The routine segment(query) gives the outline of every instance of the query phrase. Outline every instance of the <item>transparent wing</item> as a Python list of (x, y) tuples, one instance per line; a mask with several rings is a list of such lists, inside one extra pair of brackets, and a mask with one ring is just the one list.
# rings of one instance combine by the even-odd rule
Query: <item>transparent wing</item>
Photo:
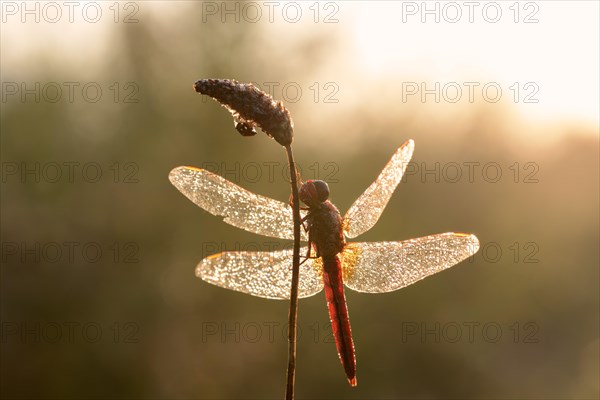
[[(196, 268), (196, 276), (211, 284), (221, 287), (261, 297), (273, 299), (289, 299), (292, 276), (292, 249), (269, 252), (223, 252), (203, 259)], [(309, 297), (323, 290), (322, 270), (314, 263), (315, 259), (309, 259), (300, 266), (300, 271), (298, 292), (300, 298)], [(300, 249), (300, 254), (306, 254), (307, 247)]]
[(356, 237), (372, 228), (378, 220), (401, 179), (410, 160), (414, 149), (414, 141), (408, 140), (401, 146), (397, 150), (390, 160), (383, 169), (379, 176), (352, 205), (344, 217), (344, 227), (346, 236), (350, 238)]
[[(224, 222), (247, 231), (271, 237), (293, 240), (293, 220), (292, 209), (285, 203), (266, 197), (255, 194), (209, 171), (192, 167), (177, 167), (170, 172), (169, 179), (174, 186), (189, 199), (203, 209), (214, 215), (224, 217)], [(306, 240), (306, 233), (301, 228), (301, 237)]]
[(474, 235), (461, 233), (444, 233), (398, 242), (376, 242), (348, 243), (342, 254), (342, 266), (344, 274), (344, 282), (349, 288), (361, 292), (377, 293), (394, 291), (412, 284), (426, 277), (448, 268), (476, 253), (479, 248), (479, 241)]

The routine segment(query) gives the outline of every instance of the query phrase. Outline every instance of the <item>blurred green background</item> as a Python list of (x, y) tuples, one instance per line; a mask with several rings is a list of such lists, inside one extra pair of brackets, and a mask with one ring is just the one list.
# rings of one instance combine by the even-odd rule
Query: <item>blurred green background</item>
[[(214, 287), (194, 277), (194, 266), (204, 257), (222, 249), (268, 249), (275, 240), (240, 231), (197, 208), (168, 183), (168, 171), (181, 164), (208, 168), (252, 191), (284, 201), (289, 197), (285, 153), (263, 134), (243, 139), (234, 129), (230, 115), (216, 103), (192, 92), (194, 80), (211, 77), (253, 82), (285, 102), (295, 121), (294, 151), (304, 178), (329, 180), (333, 201), (343, 213), (373, 180), (401, 142), (415, 139), (414, 163), (376, 226), (360, 241), (400, 240), (448, 231), (473, 232), (483, 247), (471, 260), (401, 291), (376, 296), (346, 291), (358, 363), (358, 388), (349, 388), (332, 342), (323, 294), (300, 301), (297, 385), (297, 398), (599, 398), (598, 3), (589, 2), (517, 2), (520, 14), (502, 2), (502, 20), (492, 24), (475, 12), (475, 22), (459, 21), (439, 2), (440, 21), (422, 14), (419, 3), (278, 3), (271, 16), (265, 3), (177, 2), (98, 3), (100, 17), (88, 2), (78, 3), (70, 23), (66, 6), (57, 2), (62, 19), (45, 3), (29, 2), (34, 14), (26, 15), (20, 2), (2, 3), (1, 216), (1, 394), (3, 398), (282, 398), (285, 379), (287, 302), (260, 299)], [(480, 91), (489, 82), (503, 90), (496, 103)], [(406, 95), (424, 82), (433, 95)], [(477, 82), (472, 102), (464, 82)], [(455, 102), (457, 84), (464, 92)]]

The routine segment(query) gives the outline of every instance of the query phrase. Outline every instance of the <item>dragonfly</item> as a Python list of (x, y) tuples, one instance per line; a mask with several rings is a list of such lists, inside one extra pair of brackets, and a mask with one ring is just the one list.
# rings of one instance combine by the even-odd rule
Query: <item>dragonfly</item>
[[(449, 232), (401, 241), (361, 242), (347, 242), (345, 238), (352, 239), (370, 230), (377, 222), (401, 180), (414, 151), (414, 141), (408, 140), (398, 148), (377, 178), (357, 199), (343, 217), (329, 199), (329, 188), (325, 181), (309, 180), (301, 184), (299, 191), (300, 200), (307, 206), (300, 211), (304, 228), (301, 232), (302, 240), (309, 242), (300, 252), (307, 255), (301, 263), (298, 292), (299, 298), (311, 297), (324, 289), (338, 355), (350, 385), (356, 386), (356, 358), (343, 285), (355, 291), (369, 293), (383, 293), (398, 290), (431, 275), (451, 267), (475, 254), (479, 248), (479, 241), (475, 235), (467, 233)], [(293, 219), (291, 206), (287, 203), (253, 193), (209, 171), (193, 167), (183, 166), (172, 170), (169, 175), (170, 182), (192, 202), (213, 215), (223, 217), (224, 222), (253, 233), (281, 239), (293, 239)], [(227, 251), (209, 256), (198, 264), (195, 271), (196, 276), (213, 285), (269, 299), (289, 299), (292, 279), (292, 254), (290, 249), (273, 251)]]

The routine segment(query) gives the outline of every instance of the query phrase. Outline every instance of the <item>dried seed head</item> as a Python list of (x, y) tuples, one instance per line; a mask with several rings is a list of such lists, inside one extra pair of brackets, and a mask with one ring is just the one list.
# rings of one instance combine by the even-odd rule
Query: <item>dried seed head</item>
[(270, 96), (251, 84), (238, 83), (234, 80), (222, 79), (205, 79), (195, 82), (194, 88), (196, 92), (210, 96), (219, 102), (232, 113), (235, 121), (236, 130), (246, 137), (255, 134), (254, 128), (257, 126), (283, 146), (287, 146), (291, 144), (293, 137), (293, 124), (290, 113), (283, 105), (281, 101), (277, 102)]

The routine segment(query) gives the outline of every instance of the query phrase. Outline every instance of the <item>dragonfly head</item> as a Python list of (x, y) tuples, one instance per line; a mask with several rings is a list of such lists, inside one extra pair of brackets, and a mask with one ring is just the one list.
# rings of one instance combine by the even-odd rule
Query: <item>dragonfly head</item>
[(309, 180), (302, 184), (299, 190), (299, 194), (300, 200), (309, 206), (315, 206), (326, 201), (329, 196), (329, 188), (327, 183), (323, 181), (319, 180)]

